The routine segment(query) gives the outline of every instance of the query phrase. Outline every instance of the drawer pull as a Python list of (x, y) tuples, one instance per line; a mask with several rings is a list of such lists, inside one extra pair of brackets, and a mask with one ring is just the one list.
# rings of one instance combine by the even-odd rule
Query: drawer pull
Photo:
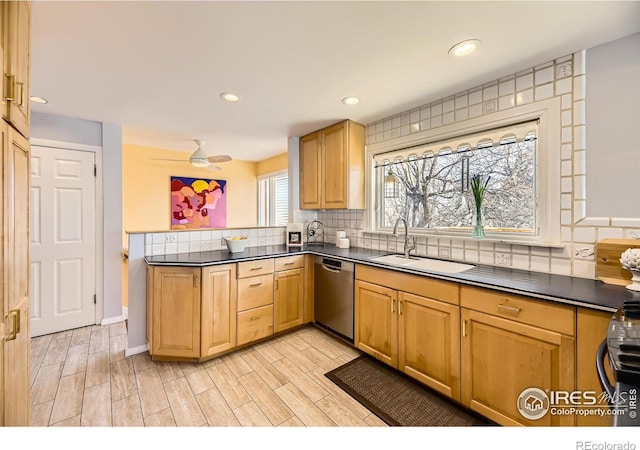
[(251, 316), (250, 318), (250, 321), (253, 321), (258, 320), (262, 317), (259, 315), (255, 316)]
[(503, 310), (504, 312), (508, 312), (514, 314), (519, 314), (521, 311), (521, 309), (516, 307), (509, 306), (501, 304), (499, 304), (498, 307), (499, 310)]
[(284, 265), (287, 266), (295, 264), (294, 262), (285, 262)]
[(261, 270), (264, 268), (262, 267), (252, 267), (251, 266), (250, 271)]
[(466, 327), (466, 320), (463, 320), (462, 325), (462, 336), (465, 337), (467, 336)]
[(395, 299), (391, 299), (390, 305), (391, 307), (391, 313), (393, 314), (395, 312), (394, 307)]
[(262, 285), (262, 282), (260, 282), (256, 283), (250, 284), (250, 287), (256, 287)]

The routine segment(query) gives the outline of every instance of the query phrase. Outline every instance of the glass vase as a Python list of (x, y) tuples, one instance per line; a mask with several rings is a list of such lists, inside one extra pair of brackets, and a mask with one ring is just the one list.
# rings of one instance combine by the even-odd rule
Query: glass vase
[(472, 237), (478, 239), (482, 239), (486, 237), (483, 221), (482, 209), (481, 205), (476, 205), (474, 221)]

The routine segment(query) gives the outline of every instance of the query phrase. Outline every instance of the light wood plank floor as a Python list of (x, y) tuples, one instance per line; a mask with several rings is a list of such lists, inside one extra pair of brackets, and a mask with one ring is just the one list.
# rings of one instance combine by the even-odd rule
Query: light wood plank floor
[(148, 353), (125, 357), (126, 329), (124, 322), (105, 326), (91, 326), (31, 339), (31, 426), (51, 426), (91, 427), (100, 426), (176, 426), (180, 427), (211, 426), (386, 426), (382, 421), (326, 378), (323, 374), (359, 356), (359, 352), (312, 326), (308, 327), (203, 363), (152, 362)]

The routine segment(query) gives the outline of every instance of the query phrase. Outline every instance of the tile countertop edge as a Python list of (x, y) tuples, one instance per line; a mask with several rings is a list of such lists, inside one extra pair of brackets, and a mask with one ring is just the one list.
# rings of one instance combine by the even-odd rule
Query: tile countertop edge
[(491, 266), (474, 264), (474, 268), (464, 272), (451, 274), (413, 269), (372, 261), (372, 257), (395, 253), (393, 252), (356, 247), (341, 249), (332, 244), (306, 245), (302, 247), (271, 246), (247, 248), (245, 252), (232, 254), (225, 250), (152, 256), (144, 257), (148, 265), (186, 266), (199, 267), (302, 254), (308, 254), (331, 257), (351, 262), (449, 281), (471, 286), (482, 287), (538, 299), (609, 312), (613, 312), (626, 300), (640, 300), (640, 293), (636, 293), (616, 285), (606, 284), (598, 280)]

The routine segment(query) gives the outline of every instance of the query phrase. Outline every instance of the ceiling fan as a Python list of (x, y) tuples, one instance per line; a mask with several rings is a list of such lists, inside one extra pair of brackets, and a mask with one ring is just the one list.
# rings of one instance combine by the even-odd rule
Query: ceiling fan
[(202, 148), (206, 143), (204, 140), (194, 139), (194, 142), (199, 146), (191, 155), (188, 160), (184, 160), (160, 158), (153, 158), (151, 159), (166, 161), (179, 162), (183, 163), (188, 161), (190, 163), (195, 167), (203, 168), (207, 167), (213, 170), (221, 170), (221, 167), (212, 164), (230, 161), (232, 158), (227, 155), (221, 155), (207, 156)]

